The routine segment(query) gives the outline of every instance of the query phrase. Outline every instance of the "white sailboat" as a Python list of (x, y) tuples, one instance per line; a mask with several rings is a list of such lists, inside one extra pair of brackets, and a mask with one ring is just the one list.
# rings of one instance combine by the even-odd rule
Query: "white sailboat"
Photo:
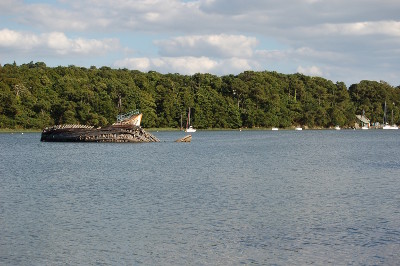
[(196, 128), (195, 130), (192, 126), (190, 126), (184, 131), (189, 133), (196, 132)]
[(394, 125), (386, 125), (382, 127), (384, 128), (382, 129), (391, 129), (398, 130), (398, 126)]
[(185, 132), (189, 132), (191, 133), (196, 132), (196, 129), (193, 128), (190, 123), (190, 108), (189, 106), (188, 116), (186, 128)]
[(385, 100), (384, 113), (384, 118), (383, 125), (384, 123), (383, 129), (392, 129), (397, 130), (398, 128), (398, 126), (394, 124), (393, 123), (393, 108), (392, 111), (392, 119), (391, 121), (392, 125), (389, 125), (387, 121), (387, 107), (386, 102)]

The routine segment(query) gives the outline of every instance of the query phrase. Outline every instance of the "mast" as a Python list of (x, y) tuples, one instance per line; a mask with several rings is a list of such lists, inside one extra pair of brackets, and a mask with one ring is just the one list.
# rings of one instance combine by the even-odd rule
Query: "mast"
[(386, 111), (387, 113), (387, 107), (386, 102), (385, 100), (384, 111), (384, 117), (383, 121), (384, 119), (383, 124), (386, 125), (387, 123), (387, 116)]
[(392, 107), (392, 112), (391, 125), (394, 125), (393, 120), (393, 109)]
[(186, 128), (189, 128), (190, 122), (190, 108), (189, 106), (188, 112), (188, 116)]
[(118, 105), (119, 115), (117, 117), (117, 121), (120, 120), (119, 122), (122, 123), (122, 101), (120, 93), (118, 96), (119, 97), (118, 100)]
[(364, 126), (364, 121), (363, 120), (365, 116), (365, 111), (363, 108), (362, 117), (362, 121), (361, 119), (362, 125), (363, 128)]
[(122, 111), (121, 113), (122, 106), (122, 102), (121, 95), (119, 95), (118, 104), (119, 112), (121, 115)]

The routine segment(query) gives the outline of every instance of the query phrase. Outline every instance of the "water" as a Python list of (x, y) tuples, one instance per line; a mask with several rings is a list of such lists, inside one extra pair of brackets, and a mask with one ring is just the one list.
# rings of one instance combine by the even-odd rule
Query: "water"
[(0, 265), (7, 265), (201, 265), (262, 265), (315, 264), (396, 265), (400, 260), (400, 132), (379, 130), (361, 131), (235, 131), (195, 132), (191, 143), (173, 143), (184, 134), (180, 132), (154, 132), (162, 143), (134, 144), (79, 143), (40, 143), (40, 134), (0, 134)]

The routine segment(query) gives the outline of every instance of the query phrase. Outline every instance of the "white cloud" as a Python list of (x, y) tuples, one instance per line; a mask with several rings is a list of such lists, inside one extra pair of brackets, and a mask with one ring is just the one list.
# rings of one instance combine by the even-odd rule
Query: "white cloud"
[(177, 72), (183, 74), (189, 74), (210, 72), (216, 67), (218, 63), (210, 58), (202, 57), (162, 57), (158, 58), (128, 58), (121, 60), (116, 61), (114, 64), (116, 67), (123, 68), (133, 69), (143, 71), (155, 70), (164, 73), (173, 73)]
[(264, 62), (259, 62), (255, 60), (242, 58), (238, 58), (234, 57), (234, 58), (225, 59), (220, 61), (218, 66), (221, 70), (220, 74), (234, 74), (249, 70), (264, 70), (266, 69), (259, 66), (261, 65), (265, 65)]
[(156, 21), (162, 16), (158, 13), (154, 12), (149, 12), (145, 14), (145, 16), (146, 20), (155, 22)]
[(48, 47), (53, 50), (57, 51), (61, 54), (65, 54), (68, 50), (71, 50), (72, 42), (66, 37), (64, 33), (56, 32), (52, 32), (54, 33), (46, 34), (44, 39), (46, 42), (47, 47)]
[(246, 58), (252, 56), (254, 47), (258, 44), (257, 39), (253, 37), (249, 37), (242, 35), (231, 35), (222, 34), (218, 35), (193, 35), (178, 37), (168, 40), (155, 41), (155, 44), (159, 47), (161, 56), (201, 56), (206, 54), (209, 56), (215, 56), (223, 58), (238, 57)]
[[(135, 58), (135, 65), (152, 67), (170, 72), (183, 68), (182, 62), (188, 62), (187, 69), (202, 69), (212, 71), (216, 75), (245, 68), (274, 70), (288, 73), (296, 71), (299, 65), (311, 74), (310, 66), (319, 66), (321, 72), (333, 79), (344, 78), (355, 81), (365, 73), (363, 79), (368, 79), (371, 73), (395, 84), (400, 82), (398, 75), (393, 75), (393, 71), (400, 68), (400, 55), (399, 51), (400, 39), (400, 2), (395, 0), (338, 0), (332, 1), (310, 0), (252, 0), (251, 4), (241, 0), (194, 0), (190, 1), (176, 0), (73, 0), (41, 1), (5, 0), (0, 2), (0, 24), (10, 32), (1, 31), (0, 55), (8, 54), (7, 60), (12, 60), (12, 51), (24, 51), (28, 56), (41, 49), (44, 62), (48, 54), (59, 56), (105, 54), (110, 51), (115, 51), (115, 58), (105, 57), (96, 57), (97, 63), (106, 65), (120, 58)], [(93, 64), (93, 57), (80, 56), (89, 65)], [(117, 52), (119, 38), (124, 45)], [(200, 66), (191, 66), (189, 62), (197, 62)], [(31, 33), (15, 30), (22, 28)], [(164, 40), (153, 41), (156, 38)]]
[(214, 73), (225, 74), (238, 73), (245, 70), (249, 70), (260, 65), (260, 63), (252, 59), (255, 47), (258, 42), (255, 37), (249, 37), (242, 35), (232, 35), (220, 34), (218, 35), (193, 35), (176, 37), (166, 40), (159, 40), (155, 42), (160, 50), (160, 57), (132, 57), (119, 60), (114, 63), (115, 67), (134, 69), (144, 71), (155, 70), (164, 73), (178, 72), (183, 74), (206, 73)]
[(41, 41), (39, 37), (33, 34), (25, 34), (20, 32), (14, 31), (7, 29), (2, 29), (4, 30), (0, 30), (0, 47), (7, 47), (12, 48), (14, 47), (18, 49), (30, 49), (35, 46), (39, 45)]
[(213, 59), (206, 57), (164, 57), (150, 58), (142, 57), (140, 58), (126, 58), (115, 62), (114, 66), (118, 68), (126, 68), (134, 70), (139, 70), (145, 72), (152, 70), (162, 73), (177, 73), (191, 75), (197, 73), (217, 73), (224, 75), (241, 72), (254, 69), (258, 67), (258, 63), (252, 60), (236, 58), (222, 59)]
[(48, 54), (54, 53), (61, 55), (90, 55), (103, 54), (109, 51), (111, 51), (119, 47), (119, 41), (115, 39), (104, 39), (102, 40), (78, 38), (74, 39), (68, 38), (63, 32), (56, 32), (46, 33), (38, 35), (30, 33), (20, 32), (7, 29), (0, 30), (0, 48), (7, 48), (8, 51), (13, 51), (21, 50), (33, 53), (40, 50), (46, 50)]
[(323, 74), (322, 70), (316, 66), (305, 67), (299, 66), (298, 66), (297, 71), (299, 73), (306, 74), (304, 75), (317, 76), (322, 76)]
[(392, 37), (400, 37), (400, 21), (374, 21), (370, 22), (365, 22), (343, 23), (334, 24), (331, 23), (302, 28), (297, 28), (300, 32), (305, 34), (308, 36), (312, 35), (321, 37), (322, 36), (336, 35), (337, 36), (348, 36), (352, 37), (356, 36), (373, 35), (378, 35)]
[(192, 18), (196, 18), (195, 13), (198, 13), (194, 3), (187, 3), (176, 0), (144, 0), (134, 1), (116, 0), (112, 1), (106, 0), (71, 0), (67, 1), (63, 0), (59, 0), (62, 4), (55, 3), (31, 4), (27, 4), (20, 1), (11, 5), (5, 5), (9, 11), (18, 13), (31, 14), (28, 16), (18, 16), (19, 22), (24, 24), (56, 31), (70, 31), (70, 30), (83, 32), (88, 30), (98, 32), (111, 32), (124, 29), (150, 31), (159, 30), (162, 28), (178, 28), (188, 24), (182, 23), (176, 23), (177, 20)]
[(344, 55), (336, 52), (330, 51), (321, 51), (313, 49), (309, 47), (301, 47), (296, 49), (276, 50), (259, 50), (255, 51), (256, 58), (274, 61), (288, 60), (293, 61), (297, 61), (301, 60), (306, 61), (325, 61), (325, 62), (341, 60), (349, 60)]
[(120, 60), (116, 61), (114, 64), (116, 67), (133, 69), (143, 71), (149, 71), (153, 65), (157, 65), (158, 67), (162, 65), (162, 63), (157, 60), (156, 64), (152, 64), (151, 59), (142, 57), (143, 58), (127, 58)]

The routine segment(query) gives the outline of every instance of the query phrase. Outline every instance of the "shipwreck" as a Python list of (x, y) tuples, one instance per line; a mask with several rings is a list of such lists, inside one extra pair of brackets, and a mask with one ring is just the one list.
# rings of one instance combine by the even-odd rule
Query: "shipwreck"
[(142, 114), (137, 110), (125, 114), (117, 116), (117, 122), (109, 126), (96, 128), (92, 126), (75, 124), (56, 125), (54, 126), (45, 128), (42, 132), (41, 137), (41, 141), (46, 142), (114, 142), (119, 143), (130, 142), (134, 143), (149, 142), (161, 142), (158, 138), (147, 132), (140, 126)]

